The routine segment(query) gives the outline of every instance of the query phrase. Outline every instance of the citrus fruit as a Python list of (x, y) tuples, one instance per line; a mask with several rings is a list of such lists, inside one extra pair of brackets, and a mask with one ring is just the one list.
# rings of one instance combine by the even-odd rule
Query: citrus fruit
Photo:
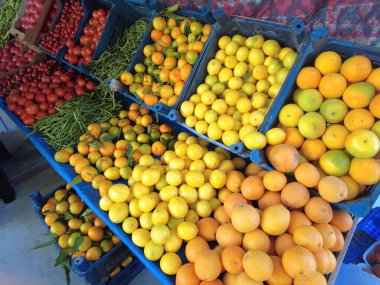
[(374, 118), (372, 114), (366, 109), (353, 109), (347, 113), (344, 119), (344, 124), (351, 132), (355, 130), (363, 129), (367, 129), (367, 130), (371, 129), (374, 124)]
[(130, 194), (130, 190), (128, 186), (124, 184), (113, 184), (108, 190), (108, 195), (110, 199), (114, 202), (124, 202), (128, 199)]
[(259, 250), (250, 250), (244, 254), (242, 262), (243, 267), (247, 275), (254, 280), (260, 281), (264, 281), (269, 279), (273, 272), (273, 263), (269, 255), (263, 251)]
[(199, 253), (196, 258), (194, 262), (194, 267), (196, 274), (200, 280), (211, 281), (216, 280), (222, 271), (222, 264), (220, 256), (214, 251), (210, 249), (205, 249), (205, 250)]
[(243, 142), (246, 147), (251, 150), (258, 149), (262, 149), (266, 146), (267, 140), (266, 142), (266, 137), (262, 133), (255, 131), (249, 133), (244, 137)]
[(287, 127), (296, 127), (298, 124), (299, 120), (304, 114), (303, 110), (297, 105), (295, 104), (288, 104), (281, 108), (279, 115), (279, 120), (281, 124)]
[(286, 133), (283, 129), (279, 128), (273, 128), (269, 130), (265, 135), (267, 143), (273, 145), (279, 144), (284, 142), (286, 137)]
[(345, 90), (347, 85), (346, 79), (340, 74), (338, 73), (330, 73), (323, 76), (319, 84), (319, 90), (324, 97), (328, 99), (336, 99), (341, 97)]
[(298, 98), (297, 104), (301, 107), (303, 111), (307, 112), (318, 111), (323, 101), (323, 98), (320, 92), (316, 89), (304, 89), (299, 93)]
[(373, 69), (369, 76), (368, 77), (366, 81), (371, 84), (375, 87), (376, 91), (380, 91), (380, 82), (379, 78), (380, 72), (380, 67)]
[(350, 164), (350, 160), (346, 153), (344, 151), (340, 150), (329, 150), (322, 155), (319, 161), (319, 163), (321, 167), (326, 173), (330, 175), (341, 176), (345, 175), (348, 172)]
[(319, 54), (314, 63), (315, 67), (319, 70), (320, 73), (324, 75), (330, 73), (335, 73), (339, 72), (342, 62), (342, 60), (339, 54), (333, 51), (327, 51)]
[(302, 116), (299, 120), (298, 124), (298, 128), (300, 132), (305, 138), (312, 139), (316, 139), (322, 136), (325, 131), (326, 127), (326, 123), (323, 117), (319, 113), (313, 112), (309, 112)]
[(332, 124), (327, 127), (327, 128), (325, 132), (322, 137), (322, 140), (325, 145), (330, 149), (344, 149), (347, 136), (351, 133), (350, 132), (345, 126), (338, 124)]
[(290, 248), (285, 251), (282, 257), (282, 264), (287, 274), (292, 277), (295, 278), (314, 275), (316, 271), (316, 263), (315, 259), (313, 255), (310, 251), (303, 247), (299, 246), (295, 246)]
[(188, 211), (188, 205), (183, 197), (174, 197), (172, 198), (171, 198), (168, 204), (168, 208), (169, 212), (173, 217), (178, 218), (184, 218), (186, 215)]
[(262, 229), (268, 234), (277, 236), (283, 234), (287, 229), (289, 225), (290, 221), (290, 214), (289, 210), (282, 205), (273, 205), (264, 209), (261, 215), (261, 219), (260, 224)]
[(372, 70), (372, 66), (370, 61), (367, 57), (359, 55), (357, 55), (349, 58), (343, 62), (340, 69), (340, 73), (345, 77), (348, 82), (353, 83), (363, 81), (368, 77)]
[(368, 106), (375, 95), (375, 88), (370, 84), (366, 82), (360, 82), (352, 84), (351, 85), (347, 87), (343, 94), (343, 100), (346, 104), (349, 107), (353, 109), (356, 108), (364, 108)]
[(175, 275), (182, 264), (182, 262), (179, 256), (175, 253), (166, 253), (161, 257), (160, 262), (160, 267), (162, 271), (166, 274), (171, 275)]
[(152, 261), (155, 261), (160, 259), (164, 253), (164, 247), (155, 243), (151, 240), (145, 244), (144, 250), (144, 254), (146, 258)]
[(318, 88), (321, 79), (321, 75), (317, 68), (311, 67), (305, 67), (300, 70), (300, 71), (297, 76), (296, 81), (298, 87), (302, 89), (309, 89)]
[(186, 241), (189, 241), (193, 239), (197, 236), (198, 232), (198, 229), (196, 224), (192, 222), (186, 221), (182, 221), (184, 222), (180, 222), (177, 227), (177, 233), (180, 238)]
[(379, 152), (380, 148), (380, 141), (376, 134), (369, 130), (355, 130), (348, 135), (345, 142), (345, 146), (348, 153), (355, 157), (360, 158), (369, 158), (375, 156)]
[(378, 161), (376, 159), (372, 158), (352, 158), (349, 170), (349, 174), (356, 182), (360, 184), (369, 185), (377, 183), (380, 179), (380, 165)]
[(169, 240), (170, 236), (170, 229), (165, 225), (161, 224), (159, 225), (154, 225), (151, 230), (151, 233), (150, 233), (152, 241), (159, 245), (163, 245), (164, 244)]
[(108, 213), (110, 220), (114, 223), (121, 223), (128, 217), (129, 213), (129, 209), (127, 203), (123, 202), (119, 202), (121, 203), (115, 203), (110, 206), (109, 213)]
[(320, 113), (326, 121), (327, 123), (334, 124), (343, 121), (348, 110), (347, 106), (342, 100), (336, 99), (329, 99), (324, 101), (320, 107)]

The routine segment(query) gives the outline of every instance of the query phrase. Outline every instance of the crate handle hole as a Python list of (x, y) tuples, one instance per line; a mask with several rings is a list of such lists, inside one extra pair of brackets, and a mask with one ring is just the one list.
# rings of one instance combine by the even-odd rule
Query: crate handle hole
[(80, 259), (76, 259), (75, 262), (76, 264), (80, 264), (81, 262), (81, 260)]

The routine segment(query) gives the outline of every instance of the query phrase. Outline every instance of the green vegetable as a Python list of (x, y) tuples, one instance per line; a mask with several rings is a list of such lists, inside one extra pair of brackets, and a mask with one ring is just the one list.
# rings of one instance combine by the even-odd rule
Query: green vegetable
[(132, 26), (125, 30), (124, 34), (119, 38), (116, 44), (103, 53), (99, 59), (94, 61), (90, 62), (88, 66), (90, 70), (98, 79), (103, 80), (118, 78), (122, 72), (128, 68), (147, 28), (148, 24), (142, 20), (137, 20)]
[(90, 123), (102, 123), (117, 115), (119, 110), (121, 109), (121, 103), (115, 100), (113, 92), (106, 86), (101, 83), (93, 93), (88, 93), (67, 102), (62, 106), (58, 108), (55, 114), (48, 116), (41, 117), (33, 126), (33, 130), (31, 134), (38, 133), (42, 135), (47, 143), (55, 150), (59, 150), (67, 146), (71, 146), (76, 145), (79, 141), (80, 134), (86, 133), (87, 127)]
[(0, 48), (2, 48), (6, 45), (9, 40), (10, 36), (10, 31), (14, 23), (17, 18), (17, 14), (19, 10), (21, 4), (21, 0), (4, 0), (2, 5), (0, 7)]

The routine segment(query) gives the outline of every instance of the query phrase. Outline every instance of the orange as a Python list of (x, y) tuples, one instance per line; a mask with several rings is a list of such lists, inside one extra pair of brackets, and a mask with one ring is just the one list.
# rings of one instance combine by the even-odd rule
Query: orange
[(275, 251), (277, 255), (281, 257), (286, 250), (296, 245), (295, 243), (292, 235), (288, 233), (285, 233), (275, 238)]
[(285, 129), (286, 134), (285, 141), (282, 143), (290, 145), (296, 148), (299, 148), (302, 144), (304, 142), (304, 138), (297, 128), (290, 127)]
[(242, 244), (243, 238), (243, 234), (236, 230), (232, 224), (228, 223), (225, 224), (221, 225), (220, 225), (216, 233), (216, 239), (219, 245), (223, 247), (231, 246), (234, 245), (239, 246)]
[(197, 223), (198, 231), (198, 235), (207, 241), (214, 241), (216, 238), (216, 233), (219, 226), (219, 224), (217, 220), (211, 217), (207, 217), (200, 219)]
[(287, 179), (284, 173), (274, 170), (272, 171), (270, 171), (265, 174), (262, 181), (265, 188), (266, 189), (272, 191), (280, 191), (284, 188), (287, 183)]
[(199, 55), (200, 54), (203, 48), (204, 44), (204, 42), (202, 41), (198, 41), (191, 43), (193, 44), (192, 46), (192, 50), (196, 51)]
[(160, 43), (164, 48), (168, 47), (172, 44), (172, 40), (170, 36), (170, 35), (163, 35), (160, 39)]
[(174, 94), (179, 96), (182, 92), (183, 89), (185, 85), (184, 81), (179, 81), (175, 83), (174, 86)]
[(162, 53), (158, 52), (154, 52), (152, 55), (152, 61), (155, 65), (159, 65), (163, 63), (165, 58), (164, 57)]
[(235, 229), (242, 233), (247, 233), (252, 231), (256, 229), (259, 225), (260, 221), (260, 217), (258, 211), (252, 206), (248, 204), (241, 204), (234, 207), (231, 214), (231, 222)]
[(171, 70), (169, 75), (170, 81), (171, 83), (175, 83), (181, 81), (180, 70), (178, 68), (174, 68), (176, 69)]
[(380, 67), (377, 68), (372, 70), (366, 81), (371, 84), (375, 87), (376, 91), (380, 91)]
[(347, 81), (351, 83), (363, 81), (368, 77), (372, 70), (372, 66), (370, 61), (367, 57), (359, 55), (351, 57), (344, 61), (340, 69), (340, 73), (345, 77)]
[(346, 200), (351, 200), (355, 198), (359, 195), (360, 191), (360, 187), (358, 183), (349, 176), (342, 176), (338, 178), (343, 181), (345, 184), (347, 188), (347, 192), (348, 192)]
[(252, 200), (256, 200), (260, 199), (263, 195), (265, 191), (265, 188), (263, 183), (263, 179), (257, 176), (250, 176), (246, 178), (242, 181), (241, 188), (241, 192), (243, 196), (247, 199)]
[(219, 255), (214, 251), (210, 249), (208, 249), (201, 251), (197, 256), (194, 263), (194, 265), (195, 271), (197, 276), (202, 280), (208, 281), (212, 281), (218, 278), (218, 277), (222, 271), (222, 263)]
[(268, 158), (271, 163), (275, 169), (281, 172), (291, 172), (295, 170), (299, 163), (299, 154), (297, 150), (292, 146), (284, 144), (279, 144), (274, 146), (272, 150), (270, 152)]
[(232, 193), (228, 195), (227, 195), (224, 201), (224, 207), (226, 214), (230, 217), (231, 217), (232, 211), (235, 206), (242, 204), (246, 204), (247, 202), (246, 198), (240, 193)]
[(335, 242), (334, 246), (330, 247), (330, 250), (333, 252), (338, 252), (342, 250), (343, 250), (344, 246), (344, 239), (343, 235), (339, 229), (332, 225), (330, 225), (334, 231), (336, 236), (336, 244)]
[(305, 226), (300, 226), (295, 229), (294, 232), (293, 237), (296, 244), (305, 248), (311, 251), (314, 251), (319, 249), (322, 248), (323, 244), (323, 238), (321, 234), (315, 227), (308, 225), (303, 225)]
[(151, 39), (154, 41), (159, 41), (161, 39), (163, 35), (162, 31), (154, 29), (151, 32)]
[(300, 246), (294, 246), (285, 251), (282, 257), (282, 264), (287, 274), (294, 278), (299, 277), (313, 276), (316, 271), (316, 262), (314, 257), (312, 253), (308, 250)]
[(340, 202), (346, 199), (348, 195), (348, 193), (347, 188), (344, 182), (337, 177), (335, 176), (326, 176), (321, 179), (318, 185), (318, 191), (322, 198), (329, 202), (334, 203)]
[(244, 271), (238, 274), (237, 274), (236, 278), (234, 282), (234, 284), (254, 285), (262, 285), (263, 283), (264, 282), (254, 280), (248, 276), (248, 274)]
[(301, 163), (296, 169), (294, 173), (296, 180), (301, 183), (307, 187), (311, 188), (317, 186), (320, 179), (320, 175), (316, 167), (313, 165), (309, 163)]
[(224, 285), (224, 284), (221, 280), (217, 279), (216, 280), (210, 281), (200, 281), (202, 282), (198, 285)]
[(179, 27), (174, 27), (171, 31), (171, 33), (170, 34), (173, 39), (177, 39), (182, 33)]
[(158, 104), (158, 100), (157, 96), (156, 96), (152, 94), (146, 94), (143, 99), (144, 103), (148, 105), (149, 106), (153, 106), (157, 104)]
[(346, 139), (350, 132), (345, 126), (338, 124), (332, 124), (327, 127), (327, 128), (325, 132), (322, 137), (322, 140), (326, 146), (330, 149), (344, 149), (345, 147), (345, 143)]
[(177, 64), (177, 61), (175, 57), (170, 57), (170, 56), (165, 58), (163, 64), (164, 68), (169, 69), (169, 70), (175, 68)]
[(167, 99), (172, 96), (174, 95), (174, 91), (172, 86), (168, 85), (164, 85), (160, 87), (159, 92), (161, 98)]
[(288, 233), (293, 234), (295, 229), (300, 226), (305, 225), (310, 225), (312, 224), (308, 217), (302, 212), (300, 211), (291, 211), (290, 214), (290, 221), (289, 226), (287, 230)]
[(324, 75), (330, 73), (335, 73), (339, 72), (342, 62), (340, 55), (333, 51), (327, 51), (320, 54), (319, 54), (314, 63), (315, 67), (319, 70), (320, 73)]
[(341, 74), (337, 73), (330, 73), (323, 76), (319, 84), (319, 90), (324, 97), (329, 99), (333, 99), (340, 98), (345, 90), (347, 85), (347, 83), (345, 79)]
[(259, 281), (263, 281), (268, 280), (271, 276), (273, 272), (273, 263), (269, 255), (263, 251), (257, 250), (251, 250), (244, 254), (242, 263), (244, 270), (248, 276), (254, 280)]
[(233, 170), (227, 174), (226, 185), (227, 188), (232, 192), (239, 192), (240, 190), (241, 185), (245, 178), (244, 174), (239, 171), (237, 171)]
[(182, 79), (185, 83), (190, 75), (192, 68), (192, 66), (188, 64), (184, 65), (180, 70), (180, 75), (181, 81)]
[(152, 144), (152, 154), (157, 156), (161, 156), (165, 153), (166, 149), (166, 147), (159, 141), (157, 141)]
[(115, 150), (115, 146), (112, 142), (108, 141), (106, 141), (102, 143), (102, 144), (99, 148), (99, 153), (104, 157), (109, 157), (113, 156)]
[(317, 69), (313, 67), (306, 67), (302, 68), (297, 76), (296, 82), (298, 87), (302, 89), (305, 89), (318, 88), (321, 79), (321, 75)]
[(271, 276), (266, 282), (270, 285), (291, 285), (293, 280), (292, 279), (286, 272), (282, 264), (281, 258), (277, 256), (270, 256), (271, 259), (273, 264), (273, 272)]
[(192, 22), (189, 18), (185, 18), (184, 21), (183, 19), (180, 25), (180, 28), (182, 33), (185, 33), (185, 28), (188, 27), (189, 29)]
[(179, 60), (178, 58), (178, 63), (177, 64), (178, 68), (181, 68), (187, 63), (185, 58), (180, 58)]
[[(87, 156), (89, 153), (89, 147), (88, 142), (84, 141), (82, 141), (78, 143), (77, 147), (78, 153), (84, 155), (82, 156)], [(62, 151), (63, 155), (65, 153), (69, 154), (65, 151)]]
[(371, 129), (375, 121), (373, 116), (369, 110), (365, 109), (353, 109), (347, 113), (345, 118), (344, 119), (344, 124), (348, 130), (352, 131), (362, 129), (367, 129), (367, 130)]
[(314, 227), (321, 233), (323, 240), (323, 248), (325, 248), (327, 249), (335, 245), (336, 241), (336, 236), (334, 231), (330, 225), (328, 224), (315, 224)]
[(301, 147), (301, 153), (309, 160), (313, 160), (311, 161), (317, 160), (327, 151), (326, 146), (321, 139), (308, 139), (306, 140), (305, 140)]
[(232, 274), (227, 272), (225, 273), (224, 273), (223, 277), (223, 281), (224, 285), (234, 285), (236, 279), (239, 274)]
[(380, 178), (380, 162), (373, 158), (352, 158), (349, 170), (349, 174), (357, 183), (367, 185), (371, 185), (376, 183), (379, 182)]
[[(323, 274), (331, 273), (329, 271), (330, 263), (331, 265), (329, 250), (325, 248), (321, 248), (321, 249), (312, 252), (314, 257), (316, 261), (317, 267), (317, 271)], [(336, 242), (336, 238), (334, 230), (331, 227), (331, 231), (332, 231), (335, 238), (335, 242)], [(326, 225), (328, 224), (324, 224), (322, 225)]]
[(347, 87), (343, 94), (343, 100), (346, 104), (349, 107), (353, 109), (362, 108), (364, 108), (368, 106), (375, 95), (375, 88), (370, 84), (366, 82), (360, 82), (352, 84), (351, 85)]
[(269, 252), (271, 244), (271, 241), (269, 237), (265, 232), (260, 229), (254, 229), (256, 230), (244, 234), (243, 243), (243, 248), (246, 250), (261, 250), (267, 253)]
[(307, 217), (312, 221), (316, 223), (328, 223), (331, 221), (332, 217), (332, 209), (329, 203), (322, 198), (320, 197), (312, 197), (309, 201), (305, 206), (304, 211)]
[(231, 222), (230, 218), (227, 214), (223, 206), (224, 205), (221, 205), (215, 210), (214, 215), (215, 220), (220, 224), (230, 223)]
[(288, 184), (287, 184), (281, 192), (281, 199), (285, 206), (289, 208), (297, 209), (303, 207), (308, 202), (310, 198), (310, 194), (308, 189), (302, 184), (298, 182), (292, 182)]
[(243, 267), (242, 262), (245, 251), (241, 247), (233, 245), (234, 246), (228, 246), (223, 249), (221, 256), (222, 265), (226, 271), (233, 274), (237, 274), (243, 271)]
[(99, 241), (103, 239), (104, 233), (103, 229), (99, 227), (94, 226), (90, 228), (89, 229), (87, 234), (91, 241)]
[(194, 265), (193, 263), (189, 263), (182, 265), (177, 271), (175, 283), (178, 285), (199, 285), (200, 281), (201, 281), (196, 274), (195, 270)]
[(209, 249), (209, 245), (208, 244), (203, 238), (198, 236), (194, 239), (190, 240), (186, 245), (185, 252), (186, 257), (189, 262), (194, 262), (197, 256), (200, 252), (204, 250)]
[[(289, 225), (290, 221), (290, 213), (288, 209), (284, 205), (280, 204), (281, 205), (273, 205), (268, 207), (264, 209), (261, 215), (261, 219), (260, 223), (262, 230), (266, 232), (267, 234), (277, 236), (283, 234), (287, 229)], [(276, 193), (278, 192), (273, 192)]]
[(347, 232), (348, 231), (352, 228), (353, 224), (353, 220), (351, 216), (346, 212), (342, 210), (334, 210), (332, 219), (329, 223), (339, 229), (339, 231), (343, 232)]
[(163, 46), (157, 43), (154, 43), (155, 50), (158, 52), (162, 52), (163, 48)]
[(280, 193), (278, 192), (269, 191), (265, 191), (264, 195), (258, 200), (258, 205), (261, 210), (263, 210), (271, 205), (282, 204), (281, 197)]
[[(380, 119), (380, 94), (377, 94), (372, 100), (369, 105), (369, 109), (372, 114), (375, 118)], [(380, 71), (380, 68), (379, 69)]]

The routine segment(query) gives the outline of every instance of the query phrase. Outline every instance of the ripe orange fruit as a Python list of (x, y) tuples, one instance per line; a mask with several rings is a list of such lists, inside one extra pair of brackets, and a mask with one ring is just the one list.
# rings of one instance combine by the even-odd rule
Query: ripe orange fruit
[(199, 285), (200, 281), (201, 281), (196, 274), (195, 270), (194, 263), (189, 263), (182, 265), (178, 270), (176, 276), (176, 281), (175, 281), (177, 285)]
[(208, 217), (207, 217), (200, 219), (197, 223), (198, 231), (198, 235), (203, 238), (207, 241), (214, 241), (216, 238), (216, 232), (219, 226), (219, 224), (214, 218)]
[(319, 182), (320, 178), (320, 176), (319, 172), (315, 166), (309, 163), (301, 163), (296, 169), (294, 173), (296, 180), (301, 183), (307, 187), (311, 188), (317, 186)]
[(314, 275), (316, 271), (316, 262), (314, 257), (312, 253), (308, 250), (300, 246), (294, 246), (285, 251), (282, 257), (282, 264), (284, 268), (288, 275), (289, 275), (293, 278), (299, 277), (310, 276)]
[[(369, 108), (370, 111), (375, 118), (380, 119), (380, 94), (377, 94), (372, 100), (370, 103)], [(380, 68), (379, 69), (380, 71)]]
[(231, 222), (230, 218), (227, 214), (223, 206), (224, 205), (221, 205), (215, 210), (214, 215), (215, 220), (220, 224), (230, 223)]
[(273, 264), (273, 272), (271, 276), (266, 282), (270, 285), (291, 285), (293, 280), (292, 279), (286, 272), (282, 265), (282, 262), (280, 257), (276, 256), (270, 256), (271, 259)]
[(231, 214), (231, 222), (235, 229), (242, 233), (246, 233), (250, 232), (254, 230), (259, 226), (260, 222), (260, 218), (259, 214), (256, 209), (252, 206), (248, 204), (239, 204), (234, 207)]
[(331, 225), (333, 225), (337, 228), (342, 232), (346, 232), (350, 230), (352, 228), (353, 224), (353, 220), (351, 216), (346, 212), (342, 210), (334, 210), (333, 213), (333, 217), (331, 221), (330, 222)]
[(192, 66), (188, 64), (184, 65), (180, 70), (180, 75), (181, 81), (182, 79), (185, 83), (186, 82), (190, 75), (192, 68)]
[(347, 83), (345, 79), (341, 74), (337, 73), (330, 73), (323, 76), (319, 84), (319, 90), (324, 97), (329, 99), (333, 99), (340, 98), (345, 90), (347, 86)]
[(228, 223), (225, 224), (221, 225), (220, 225), (216, 233), (216, 239), (219, 245), (223, 247), (225, 247), (233, 245), (240, 246), (242, 243), (243, 238), (243, 234), (236, 230), (232, 224)]
[(190, 240), (186, 245), (185, 252), (186, 257), (189, 262), (194, 262), (199, 253), (204, 250), (209, 249), (209, 246), (207, 242), (203, 238), (198, 236), (194, 239)]
[(304, 138), (298, 129), (299, 128), (292, 127), (294, 128), (288, 127), (290, 128), (285, 128), (286, 135), (285, 140), (283, 143), (289, 145), (294, 146), (292, 147), (298, 148), (301, 146), (304, 141)]
[(224, 284), (221, 280), (217, 279), (216, 280), (210, 281), (202, 281), (198, 284), (201, 285), (224, 285)]
[(319, 197), (312, 197), (309, 201), (305, 206), (304, 210), (307, 217), (312, 221), (316, 223), (328, 223), (331, 221), (332, 217), (332, 209), (329, 203), (323, 199)]
[(296, 285), (308, 284), (309, 285), (327, 285), (327, 282), (325, 276), (321, 274), (321, 273), (317, 271), (314, 275), (306, 277), (299, 278), (295, 278), (293, 284)]
[[(317, 267), (317, 271), (323, 274), (327, 274), (330, 266), (331, 261), (330, 260), (329, 250), (325, 248), (321, 248), (321, 249), (312, 252), (312, 253), (316, 261)], [(331, 227), (331, 229), (333, 232), (335, 238), (335, 233)]]
[(243, 267), (248, 276), (253, 279), (257, 281), (264, 281), (269, 279), (273, 272), (273, 263), (269, 255), (263, 251), (257, 250), (251, 250), (246, 252), (243, 258)]
[(237, 279), (238, 274), (233, 274), (226, 272), (225, 272), (223, 276), (223, 281), (224, 285), (234, 285), (235, 283), (236, 277)]
[(306, 140), (305, 140), (301, 147), (301, 154), (305, 156), (308, 160), (314, 161), (319, 159), (326, 151), (326, 146), (321, 139), (308, 139)]
[(281, 257), (286, 250), (294, 246), (296, 246), (296, 243), (295, 243), (292, 235), (288, 233), (285, 233), (275, 238), (275, 251), (277, 255)]
[(270, 151), (269, 156), (268, 158), (271, 163), (275, 169), (281, 172), (291, 172), (295, 170), (299, 163), (299, 154), (297, 150), (293, 147), (288, 145), (283, 144), (279, 144), (274, 146), (272, 150)]
[(162, 31), (154, 29), (151, 32), (151, 39), (154, 41), (159, 41), (161, 39), (163, 35)]
[(265, 174), (262, 181), (265, 188), (266, 189), (270, 191), (280, 191), (285, 187), (287, 183), (287, 179), (284, 173), (274, 170), (272, 171), (270, 171)]
[[(260, 223), (261, 227), (267, 234), (277, 236), (283, 234), (287, 229), (289, 225), (290, 221), (290, 212), (285, 206), (281, 204), (282, 205), (273, 205), (268, 207), (264, 209), (261, 215), (261, 219)], [(273, 192), (276, 193), (278, 192)]]
[(331, 226), (335, 233), (336, 237), (336, 241), (335, 245), (329, 248), (332, 252), (338, 252), (342, 250), (343, 250), (344, 246), (344, 239), (343, 235), (339, 229), (332, 225)]
[(212, 281), (218, 278), (218, 277), (222, 271), (222, 265), (220, 257), (216, 252), (210, 249), (206, 249), (206, 250), (201, 251), (197, 256), (194, 263), (194, 267), (196, 274), (197, 275), (199, 279), (207, 281)]
[(87, 234), (91, 241), (98, 241), (102, 240), (104, 236), (104, 232), (102, 228), (94, 226), (90, 228), (89, 229)]
[(248, 274), (244, 271), (240, 273), (238, 273), (234, 284), (255, 285), (261, 285), (264, 284), (260, 281), (253, 280), (252, 278), (248, 276)]
[(295, 229), (300, 226), (305, 225), (310, 225), (312, 224), (310, 220), (303, 212), (297, 211), (291, 211), (290, 214), (290, 221), (289, 226), (287, 230), (288, 233), (293, 234)]
[(380, 69), (379, 67), (377, 68), (372, 70), (366, 81), (371, 84), (375, 87), (376, 91), (380, 91)]
[(258, 203), (259, 209), (263, 210), (268, 207), (272, 205), (282, 204), (282, 202), (280, 192), (267, 191), (266, 190), (264, 194), (258, 201)]
[(335, 245), (336, 241), (336, 236), (334, 231), (330, 225), (328, 224), (315, 224), (314, 227), (319, 231), (322, 236), (323, 240), (323, 248), (327, 248), (326, 249), (330, 248)]
[(228, 246), (223, 249), (221, 256), (222, 265), (226, 271), (233, 274), (237, 274), (243, 271), (243, 267), (242, 263), (243, 257), (245, 253), (244, 249), (238, 246), (232, 245), (234, 246)]
[(372, 70), (372, 66), (370, 61), (367, 57), (359, 55), (358, 56), (354, 56), (349, 58), (343, 62), (340, 69), (340, 73), (345, 77), (347, 81), (351, 83), (363, 81), (368, 77)]
[(296, 82), (298, 87), (302, 89), (318, 88), (321, 79), (321, 75), (317, 68), (311, 67), (305, 67), (303, 68), (302, 68), (297, 76)]
[(243, 181), (245, 178), (244, 174), (239, 171), (233, 170), (227, 174), (226, 185), (227, 188), (232, 192), (239, 192)]
[(351, 85), (347, 87), (343, 94), (343, 100), (346, 104), (349, 107), (353, 109), (364, 108), (368, 106), (375, 95), (375, 88), (370, 84), (366, 82), (359, 82), (357, 83), (351, 84)]
[(342, 62), (342, 60), (339, 54), (333, 51), (327, 51), (319, 54), (314, 63), (315, 67), (318, 69), (320, 73), (324, 75), (330, 73), (334, 73), (339, 72)]
[(293, 238), (296, 244), (305, 248), (311, 251), (314, 251), (319, 249), (322, 248), (323, 244), (323, 238), (321, 234), (315, 227), (307, 225), (303, 225), (305, 226), (300, 226), (295, 229), (294, 231)]
[(269, 237), (265, 232), (260, 229), (256, 229), (252, 231), (244, 234), (243, 243), (243, 248), (246, 250), (261, 250), (267, 253), (269, 252), (271, 244), (271, 241)]
[(380, 164), (376, 159), (372, 158), (353, 158), (351, 161), (349, 170), (349, 174), (357, 183), (367, 185), (371, 185), (376, 183), (380, 181)]
[(244, 196), (240, 193), (230, 193), (225, 199), (224, 204), (224, 208), (228, 216), (231, 217), (232, 211), (234, 207), (240, 204), (246, 204), (247, 202), (247, 201)]
[(260, 199), (263, 195), (265, 191), (265, 188), (263, 183), (263, 179), (257, 176), (250, 176), (246, 178), (242, 181), (241, 188), (241, 192), (243, 196), (247, 199), (252, 200), (256, 200)]
[(165, 153), (166, 149), (166, 147), (159, 141), (157, 141), (153, 143), (151, 148), (152, 152), (152, 154), (157, 156), (161, 156)]
[(247, 177), (250, 176), (254, 176), (258, 174), (262, 169), (262, 167), (261, 166), (257, 164), (252, 162), (253, 163), (248, 164), (248, 165), (245, 169), (245, 174)]
[(298, 182), (292, 182), (288, 184), (287, 184), (281, 192), (281, 199), (284, 205), (288, 207), (289, 208), (297, 209), (303, 207), (308, 202), (310, 198), (310, 194), (308, 189), (302, 184)]
[(144, 103), (148, 105), (149, 106), (153, 106), (157, 104), (158, 104), (158, 100), (157, 96), (156, 96), (152, 94), (147, 94), (145, 95), (144, 95), (143, 99)]
[(358, 183), (349, 176), (345, 175), (347, 176), (342, 176), (338, 178), (343, 181), (347, 188), (347, 196), (346, 200), (351, 200), (355, 198), (359, 195), (360, 187)]
[(336, 203), (344, 200), (347, 198), (348, 194), (347, 188), (344, 182), (337, 177), (335, 176), (326, 176), (321, 179), (318, 185), (318, 191), (322, 198), (323, 198), (327, 201), (332, 203)]

